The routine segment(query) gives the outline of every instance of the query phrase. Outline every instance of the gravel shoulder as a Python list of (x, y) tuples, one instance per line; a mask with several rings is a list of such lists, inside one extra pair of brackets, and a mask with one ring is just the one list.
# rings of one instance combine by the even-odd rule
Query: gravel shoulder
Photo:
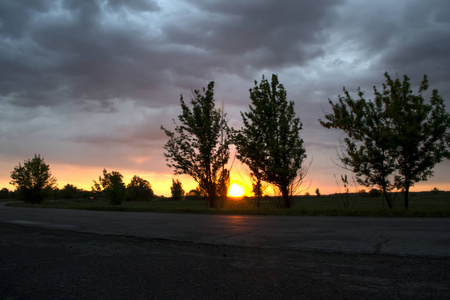
[(255, 248), (202, 244), (198, 243), (72, 232), (31, 227), (9, 224), (0, 224), (0, 299), (275, 299), (329, 298), (362, 299), (450, 299), (450, 258), (411, 257), (371, 254), (350, 254), (309, 251)]

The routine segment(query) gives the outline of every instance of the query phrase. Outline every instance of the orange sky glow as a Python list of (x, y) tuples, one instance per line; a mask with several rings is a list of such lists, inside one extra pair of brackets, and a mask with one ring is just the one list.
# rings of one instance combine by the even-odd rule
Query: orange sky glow
[[(78, 188), (90, 191), (94, 180), (98, 181), (98, 177), (102, 174), (103, 167), (92, 167), (53, 163), (50, 161), (46, 161), (50, 166), (51, 172), (57, 179), (58, 187), (63, 188), (67, 183), (72, 184)], [(196, 188), (197, 184), (193, 179), (186, 175), (180, 175), (174, 176), (169, 168), (165, 174), (146, 172), (142, 172), (142, 170), (116, 170), (107, 168), (108, 171), (119, 171), (124, 177), (125, 184), (128, 184), (135, 174), (149, 181), (155, 194), (161, 196), (170, 197), (170, 187), (172, 183), (172, 178), (176, 178), (180, 180), (186, 193)], [(342, 185), (339, 189), (332, 174), (324, 178), (317, 174), (311, 169), (304, 183), (299, 189), (298, 194), (304, 195), (306, 192), (315, 196), (315, 191), (318, 187), (321, 194), (325, 195), (339, 192), (343, 192)], [(244, 196), (252, 196), (252, 187), (250, 179), (242, 166), (233, 166), (231, 173), (231, 177), (230, 184), (236, 184), (244, 189)], [(440, 190), (446, 191), (450, 191), (450, 182), (431, 180), (418, 183), (410, 190), (415, 191), (429, 191), (436, 187)], [(0, 177), (0, 188), (6, 187), (10, 190), (14, 190), (13, 186), (9, 184), (11, 178), (7, 177)], [(19, 162), (8, 163), (2, 162), (1, 167), (6, 168), (12, 171)], [(358, 185), (356, 188), (354, 184), (350, 186), (350, 191), (354, 192), (361, 189), (369, 190), (369, 189)], [(269, 186), (265, 193), (269, 195), (275, 195), (276, 193), (273, 188)], [(438, 169), (438, 173), (445, 171)]]

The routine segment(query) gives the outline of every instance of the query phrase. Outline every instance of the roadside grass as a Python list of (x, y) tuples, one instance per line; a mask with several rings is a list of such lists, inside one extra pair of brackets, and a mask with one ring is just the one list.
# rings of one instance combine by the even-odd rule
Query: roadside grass
[(437, 193), (427, 192), (411, 193), (410, 207), (407, 211), (403, 207), (403, 200), (400, 195), (395, 201), (393, 210), (388, 208), (382, 197), (373, 197), (368, 195), (352, 194), (348, 195), (306, 196), (296, 196), (292, 207), (288, 209), (274, 207), (273, 203), (280, 199), (273, 197), (265, 197), (259, 209), (252, 205), (253, 199), (248, 197), (230, 199), (222, 208), (207, 208), (205, 200), (186, 200), (182, 201), (164, 200), (158, 200), (142, 202), (124, 202), (120, 205), (112, 205), (102, 198), (94, 200), (83, 199), (63, 200), (50, 200), (38, 205), (19, 202), (7, 204), (11, 206), (70, 209), (116, 211), (188, 213), (242, 215), (267, 215), (306, 216), (362, 216), (385, 217), (450, 217), (450, 192), (441, 192)]

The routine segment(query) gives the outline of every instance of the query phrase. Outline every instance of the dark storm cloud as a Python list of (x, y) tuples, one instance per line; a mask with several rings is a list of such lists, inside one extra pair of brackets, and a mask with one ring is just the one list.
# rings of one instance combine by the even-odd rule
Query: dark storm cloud
[(160, 9), (159, 5), (155, 2), (146, 0), (136, 0), (132, 1), (124, 0), (108, 0), (108, 4), (113, 8), (118, 9), (124, 9), (147, 12), (159, 11)]
[(319, 32), (332, 24), (332, 16), (336, 5), (343, 1), (313, 1), (300, 3), (295, 1), (284, 0), (286, 1), (263, 1), (256, 3), (249, 1), (191, 1), (198, 9), (202, 11), (202, 15), (196, 18), (188, 18), (167, 26), (167, 38), (171, 41), (202, 48), (226, 59), (232, 57), (233, 61), (238, 61), (240, 66), (249, 66), (255, 69), (276, 67), (280, 68), (292, 65), (301, 65), (307, 60), (323, 54), (323, 50), (320, 45), (324, 38)]
[(49, 10), (48, 1), (44, 0), (30, 0), (26, 1), (0, 1), (0, 32), (3, 37), (10, 38), (15, 38), (22, 37), (29, 28), (33, 17), (37, 13), (43, 13)]
[[(6, 17), (1, 26), (2, 69), (0, 88), (0, 94), (14, 104), (20, 106), (57, 105), (69, 101), (100, 101), (107, 109), (110, 99), (122, 99), (147, 100), (149, 105), (158, 106), (162, 97), (150, 97), (172, 84), (181, 88), (188, 88), (200, 81), (204, 84), (213, 79), (216, 73), (245, 74), (249, 67), (251, 71), (263, 68), (280, 68), (293, 65), (301, 65), (307, 60), (323, 54), (320, 31), (331, 23), (331, 14), (337, 1), (325, 1), (300, 4), (290, 1), (272, 1), (255, 6), (248, 3), (198, 2), (194, 3), (200, 11), (177, 18), (176, 22), (165, 23), (157, 18), (161, 9), (154, 1), (48, 1), (34, 2), (30, 5), (26, 2), (3, 2), (2, 12)], [(156, 27), (148, 26), (148, 23), (159, 23)], [(135, 15), (147, 12), (144, 18)]]
[[(11, 9), (13, 17), (2, 21), (1, 47), (4, 53), (1, 57), (2, 72), (1, 73), (0, 94), (18, 106), (56, 105), (68, 100), (82, 101), (91, 100), (105, 101), (112, 98), (128, 98), (148, 96), (148, 88), (157, 84), (157, 75), (149, 69), (162, 70), (157, 62), (155, 50), (149, 50), (148, 45), (152, 42), (152, 38), (143, 39), (145, 30), (126, 23), (113, 24), (105, 19), (109, 7), (100, 1), (64, 1), (58, 6), (59, 2), (47, 1), (37, 5), (28, 7), (26, 2), (14, 7), (11, 4), (2, 12), (7, 15)], [(147, 2), (147, 11), (158, 11), (158, 6), (152, 2), (146, 1), (129, 2), (126, 10), (139, 9)], [(125, 4), (119, 1), (112, 1), (113, 9), (123, 8)]]
[[(358, 63), (372, 62), (371, 68), (373, 72), (378, 72), (398, 70), (400, 74), (407, 73), (411, 76), (421, 76), (425, 72), (435, 73), (444, 70), (441, 66), (450, 63), (448, 51), (450, 40), (450, 3), (445, 0), (437, 0), (435, 1), (417, 1), (375, 2), (371, 5), (367, 5), (367, 2), (359, 1), (350, 2), (348, 6), (341, 7), (339, 20), (335, 25), (334, 31), (338, 45), (351, 51), (350, 55), (357, 53), (360, 59)], [(449, 72), (439, 73), (439, 80), (449, 80)], [(333, 53), (333, 49), (328, 49), (329, 53)]]

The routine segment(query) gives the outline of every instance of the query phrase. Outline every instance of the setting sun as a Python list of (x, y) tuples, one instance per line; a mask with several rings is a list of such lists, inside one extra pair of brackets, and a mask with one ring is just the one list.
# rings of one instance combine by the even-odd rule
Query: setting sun
[(230, 186), (229, 190), (228, 195), (232, 197), (241, 197), (244, 193), (244, 189), (239, 185), (235, 183), (232, 183)]

